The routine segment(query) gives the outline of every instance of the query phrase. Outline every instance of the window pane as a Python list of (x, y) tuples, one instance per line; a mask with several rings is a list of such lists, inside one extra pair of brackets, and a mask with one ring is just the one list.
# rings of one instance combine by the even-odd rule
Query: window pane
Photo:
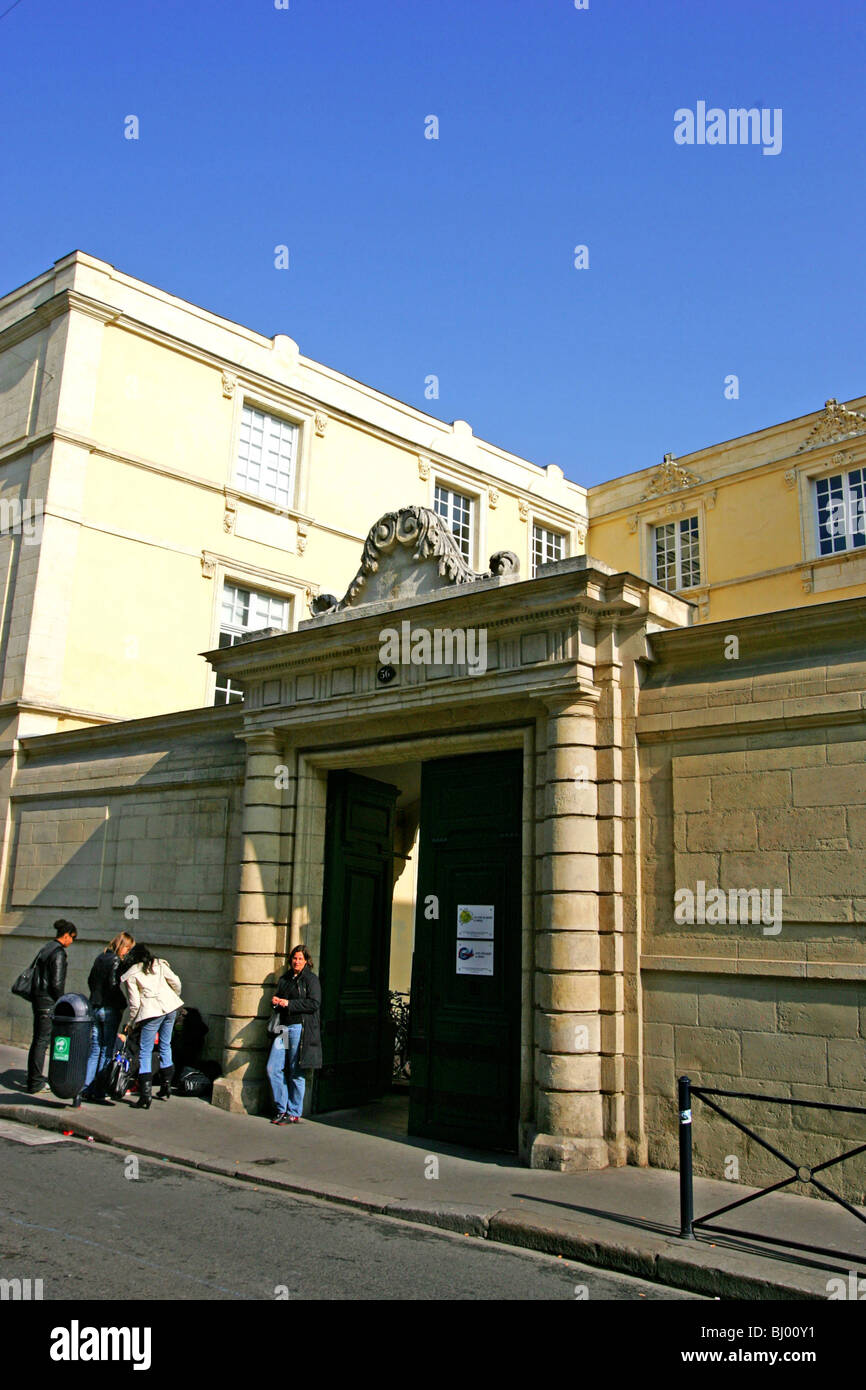
[(454, 535), (460, 550), (467, 562), (471, 562), (472, 510), (472, 499), (437, 484), (434, 493), (434, 510), (446, 523)]
[(841, 474), (817, 480), (816, 491), (818, 514), (818, 529), (819, 551), (822, 555), (846, 550), (846, 513), (843, 476)]
[(680, 537), (681, 557), (680, 580), (678, 587), (688, 588), (698, 586), (701, 581), (698, 532), (698, 517), (694, 516), (680, 521)]
[(562, 534), (534, 524), (533, 528), (532, 561), (533, 577), (539, 566), (561, 559), (564, 555), (564, 538)]
[(655, 556), (656, 582), (659, 586), (669, 590), (675, 589), (677, 584), (676, 567), (676, 528), (672, 522), (655, 528)]
[(285, 420), (265, 413), (245, 404), (242, 411), (236, 468), (236, 481), (248, 491), (288, 508), (293, 493), (294, 479), (294, 464), (298, 431), (296, 426)]

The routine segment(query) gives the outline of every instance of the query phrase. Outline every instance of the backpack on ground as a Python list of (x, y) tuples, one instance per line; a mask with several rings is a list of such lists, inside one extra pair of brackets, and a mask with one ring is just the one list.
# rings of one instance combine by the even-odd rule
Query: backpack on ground
[(203, 1098), (209, 1100), (212, 1094), (213, 1082), (204, 1072), (192, 1067), (184, 1066), (181, 1070), (176, 1082), (176, 1088), (178, 1093), (183, 1096)]

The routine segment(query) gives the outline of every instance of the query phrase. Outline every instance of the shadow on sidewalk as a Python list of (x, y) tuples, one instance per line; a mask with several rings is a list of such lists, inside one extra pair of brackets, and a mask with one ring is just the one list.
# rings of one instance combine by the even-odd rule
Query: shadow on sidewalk
[[(807, 1270), (821, 1270), (832, 1274), (847, 1275), (850, 1271), (850, 1261), (843, 1265), (828, 1263), (828, 1257), (809, 1255), (786, 1246), (767, 1244), (757, 1238), (751, 1238), (745, 1231), (741, 1237), (726, 1232), (695, 1232), (693, 1240), (681, 1240), (684, 1251), (699, 1245), (709, 1248), (722, 1248), (737, 1252), (760, 1256), (780, 1264), (796, 1265)], [(679, 1241), (679, 1225), (649, 1220), (620, 1212), (545, 1198), (533, 1193), (514, 1193), (521, 1199), (537, 1205), (559, 1208), (574, 1216), (590, 1216), (633, 1229), (638, 1229)], [(847, 1260), (846, 1252), (840, 1251), (837, 1258)], [(803, 1198), (804, 1202), (816, 1199)]]
[(409, 1094), (392, 1093), (380, 1099), (356, 1108), (316, 1114), (309, 1117), (309, 1123), (353, 1132), (389, 1140), (406, 1147), (423, 1150), (431, 1154), (460, 1158), (489, 1166), (523, 1170), (518, 1161), (517, 1155), (477, 1149), (409, 1135), (408, 1130)]

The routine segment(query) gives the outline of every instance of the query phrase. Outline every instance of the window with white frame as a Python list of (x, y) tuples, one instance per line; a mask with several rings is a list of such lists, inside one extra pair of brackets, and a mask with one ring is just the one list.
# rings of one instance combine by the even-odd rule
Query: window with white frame
[(845, 473), (817, 479), (815, 486), (818, 552), (821, 556), (833, 554), (866, 546), (866, 468), (856, 468)]
[(235, 479), (239, 487), (287, 509), (293, 505), (298, 434), (298, 427), (287, 420), (274, 416), (245, 403), (242, 410), (235, 475)]
[[(224, 584), (219, 639), (219, 648), (234, 646), (246, 633), (268, 628), (275, 627), (287, 630), (289, 625), (290, 607), (289, 599), (244, 588), (226, 580)], [(242, 702), (244, 688), (225, 673), (218, 672), (214, 704)]]
[(472, 563), (473, 499), (437, 483), (435, 487), (434, 506), (437, 515), (444, 521), (454, 535), (460, 550), (467, 562)]
[(695, 587), (701, 583), (698, 517), (696, 515), (654, 527), (654, 579), (659, 586), (670, 591)]
[(538, 569), (542, 565), (563, 559), (565, 555), (565, 538), (563, 534), (534, 523), (532, 535), (532, 576), (535, 577)]

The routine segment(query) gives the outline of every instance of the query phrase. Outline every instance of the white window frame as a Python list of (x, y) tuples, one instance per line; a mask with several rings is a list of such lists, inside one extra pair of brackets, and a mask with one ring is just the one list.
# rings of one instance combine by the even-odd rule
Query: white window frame
[[(477, 560), (483, 546), (483, 532), (481, 496), (476, 488), (469, 485), (464, 479), (439, 471), (431, 474), (430, 507), (451, 530), (450, 523), (440, 516), (436, 506), (436, 489), (442, 488), (452, 493), (457, 493), (468, 500), (470, 505), (469, 526), (469, 555), (464, 557), (468, 565), (476, 571), (479, 567)], [(460, 544), (455, 534), (455, 543)]]
[[(268, 395), (252, 386), (248, 387), (239, 384), (235, 391), (230, 454), (228, 461), (225, 488), (227, 496), (234, 496), (277, 513), (294, 517), (305, 517), (309, 489), (310, 459), (315, 431), (314, 426), (315, 409)], [(238, 471), (243, 413), (245, 407), (282, 421), (296, 429), (293, 476), (288, 505), (283, 505), (258, 492), (252, 491), (238, 478)]]
[[(211, 630), (208, 649), (218, 649), (222, 627), (222, 606), (224, 589), (227, 583), (243, 589), (265, 594), (272, 598), (289, 602), (287, 631), (295, 631), (299, 621), (308, 616), (306, 604), (320, 587), (303, 578), (290, 576), (245, 563), (235, 558), (204, 550), (201, 557), (203, 582), (213, 583)], [(217, 672), (205, 662), (204, 706), (211, 707), (215, 704)]]
[(539, 563), (543, 565), (567, 558), (569, 553), (569, 533), (552, 525), (545, 519), (535, 516), (529, 518), (529, 569), (531, 578), (535, 578), (537, 573), (535, 553), (535, 530), (541, 531), (544, 537), (555, 537), (562, 542), (562, 553), (553, 560), (544, 560)]
[[(684, 593), (705, 587), (702, 538), (699, 512), (691, 512), (685, 515), (662, 518), (653, 523), (651, 533), (653, 583), (671, 593)], [(674, 529), (674, 551), (675, 583), (673, 589), (662, 583), (658, 573), (658, 547), (657, 530), (672, 525)], [(685, 581), (683, 574), (683, 543), (682, 528), (686, 523), (695, 534), (697, 549), (698, 579)]]
[[(300, 426), (286, 416), (262, 409), (247, 398), (242, 402), (234, 462), (233, 484), (238, 490), (263, 499), (279, 509), (287, 511), (294, 508), (297, 491), (297, 469), (300, 440)], [(255, 429), (261, 432), (260, 457), (256, 462), (250, 456), (252, 449), (243, 457), (244, 434), (246, 430), (251, 440)], [(268, 474), (275, 474), (273, 481), (268, 481)], [(255, 479), (250, 475), (257, 471), (259, 476)], [(287, 444), (289, 452), (287, 457), (284, 450)]]
[[(286, 621), (282, 631), (292, 631), (293, 609), (292, 596), (265, 589), (253, 588), (249, 582), (225, 575), (218, 594), (219, 612), (218, 645), (222, 647), (235, 645), (243, 637), (252, 632), (263, 631), (278, 624), (268, 621), (263, 622), (260, 627), (235, 623), (226, 623), (224, 616), (226, 593), (227, 589), (233, 589), (236, 595), (242, 593), (250, 595), (250, 613), (253, 607), (252, 599), (265, 599), (269, 609), (275, 603), (284, 604)], [(214, 672), (213, 704), (217, 707), (233, 703), (243, 703), (243, 687), (232, 684), (231, 677), (226, 677), (226, 693), (240, 693), (241, 700), (217, 699), (220, 683), (220, 673)], [(235, 637), (234, 641), (224, 644), (220, 640), (225, 633)]]
[[(832, 559), (851, 554), (866, 554), (866, 463), (860, 462), (848, 467), (835, 466), (810, 479), (810, 492), (815, 559)], [(822, 550), (819, 489), (823, 483), (829, 488), (838, 480), (841, 497), (830, 498), (830, 539), (833, 547), (828, 550)], [(842, 521), (842, 536), (836, 534)], [(837, 540), (843, 541), (837, 548)]]

